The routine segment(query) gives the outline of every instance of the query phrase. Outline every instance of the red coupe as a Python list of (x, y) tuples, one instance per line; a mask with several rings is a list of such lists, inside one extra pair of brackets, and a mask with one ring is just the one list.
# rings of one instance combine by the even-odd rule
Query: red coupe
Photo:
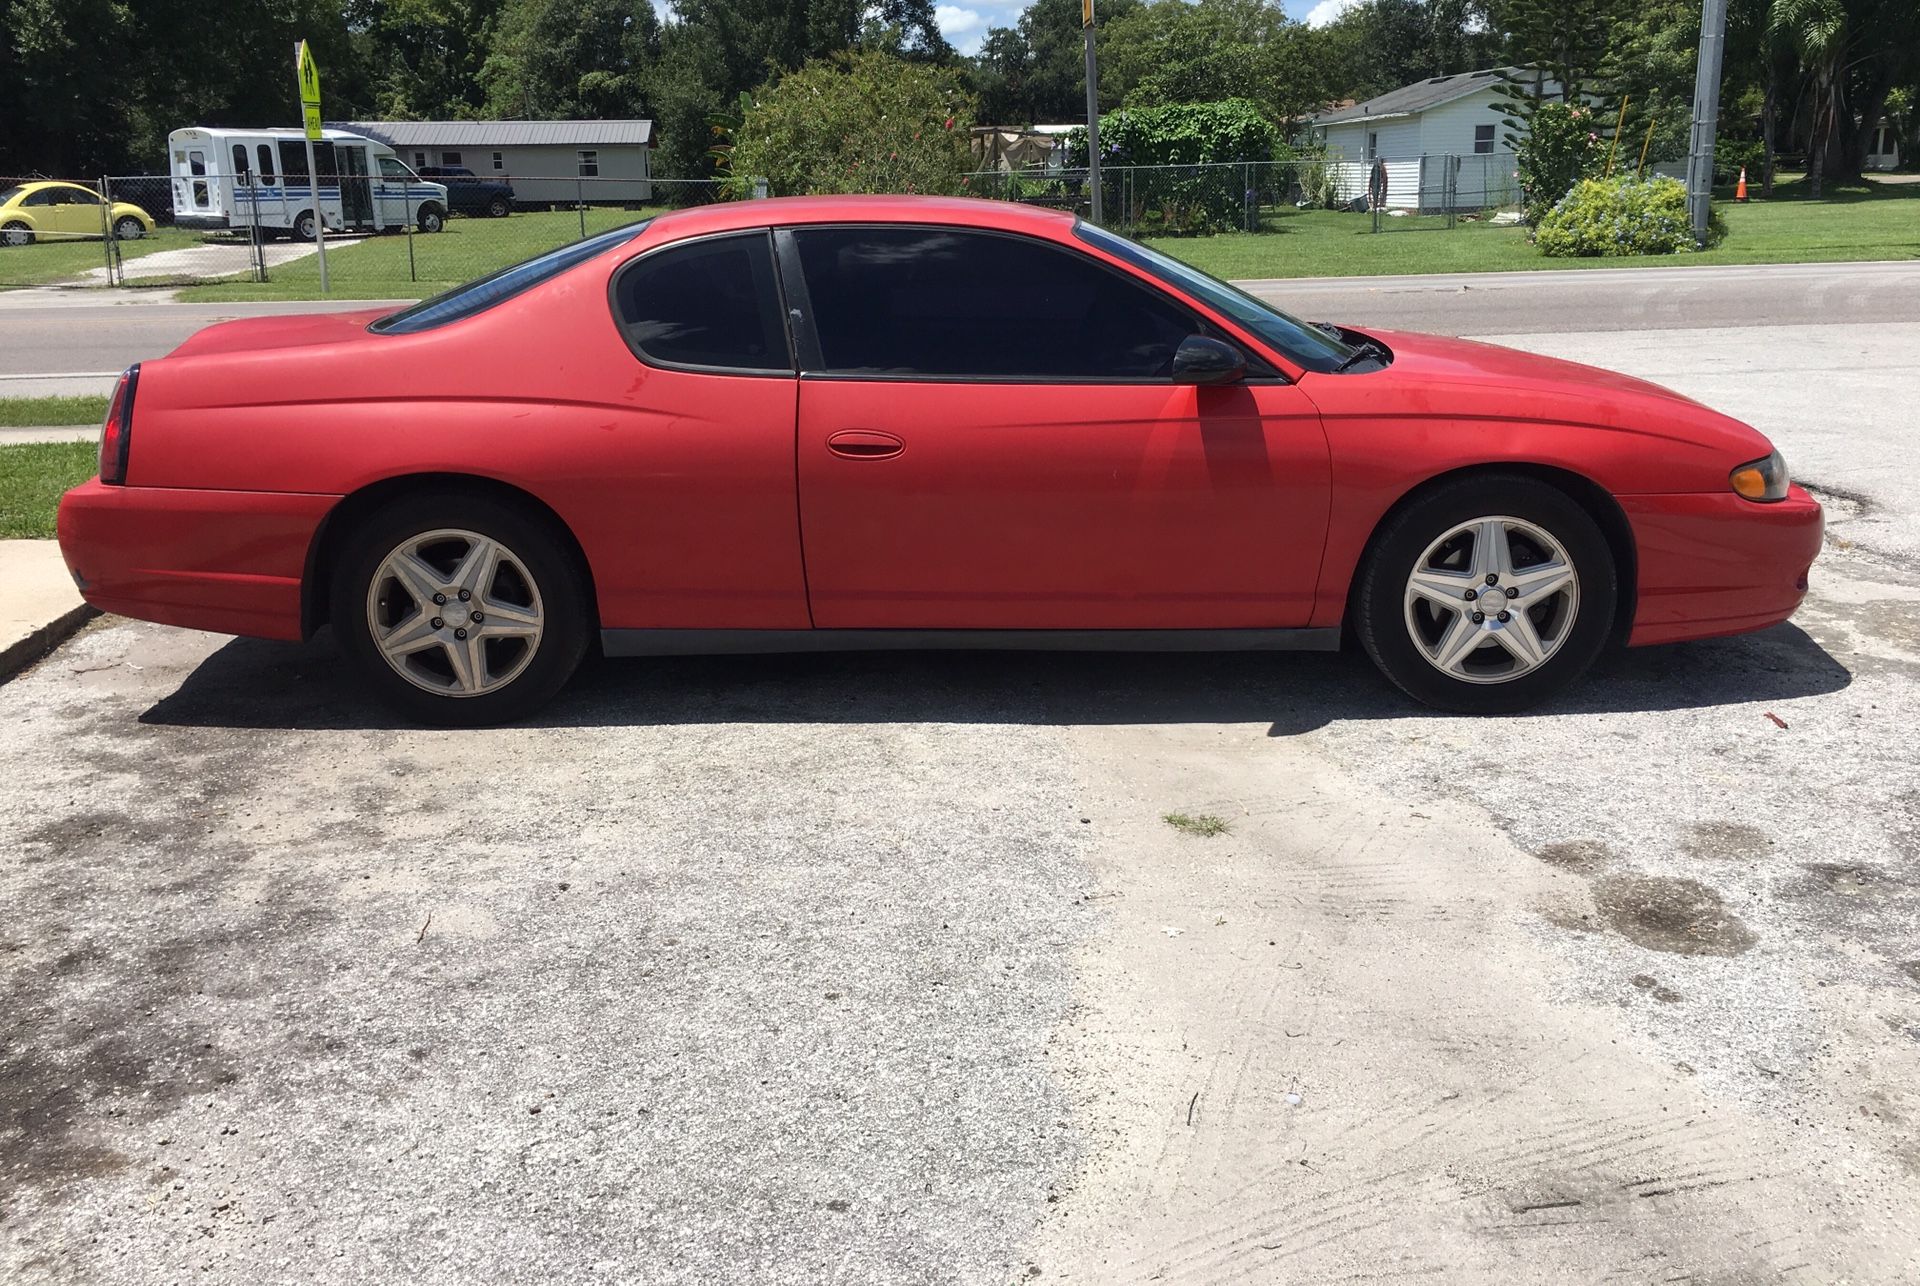
[(724, 204), (672, 213), (568, 246), (399, 312), (259, 318), (219, 324), (123, 376), (102, 434), (100, 475), (63, 498), (58, 531), (75, 582), (100, 609), (171, 624), (293, 641), (327, 623), (376, 690), (422, 720), (463, 725), (513, 718), (553, 696), (593, 645), (610, 655), (871, 648), (1332, 649), (1351, 636), (1407, 694), (1449, 710), (1507, 711), (1533, 704), (1580, 675), (1602, 649), (1756, 631), (1794, 612), (1821, 541), (1822, 513), (1759, 432), (1683, 397), (1625, 376), (1470, 342), (1306, 323), (1161, 254), (1067, 215), (1005, 203), (925, 198), (812, 198)]

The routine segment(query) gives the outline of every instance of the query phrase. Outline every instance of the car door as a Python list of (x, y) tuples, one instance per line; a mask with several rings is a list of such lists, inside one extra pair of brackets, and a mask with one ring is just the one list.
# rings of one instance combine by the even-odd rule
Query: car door
[(1261, 363), (1247, 381), (1215, 388), (1174, 383), (1170, 358), (1183, 337), (1212, 328), (1189, 303), (1076, 249), (1035, 238), (953, 227), (872, 225), (799, 227), (778, 233), (782, 268), (801, 346), (797, 461), (803, 545), (812, 618), (820, 629), (1213, 629), (1304, 626), (1310, 617), (1329, 505), (1329, 451), (1316, 409), (1299, 390)]
[(56, 190), (54, 212), (59, 230), (68, 238), (99, 237), (103, 233), (100, 198), (94, 193), (78, 187), (64, 187)]
[(678, 240), (640, 255), (614, 273), (609, 292), (615, 320), (637, 360), (632, 383), (622, 393), (648, 427), (642, 436), (625, 441), (611, 421), (609, 448), (625, 453), (594, 486), (607, 496), (603, 518), (616, 524), (631, 547), (600, 570), (596, 586), (606, 628), (799, 629), (809, 626), (794, 480), (795, 371), (767, 229)]

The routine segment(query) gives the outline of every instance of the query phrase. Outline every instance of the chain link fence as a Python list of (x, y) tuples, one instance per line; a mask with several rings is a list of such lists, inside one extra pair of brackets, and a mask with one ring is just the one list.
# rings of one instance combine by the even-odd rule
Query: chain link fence
[[(25, 194), (30, 204), (0, 202), (0, 286), (216, 286), (238, 298), (260, 283), (279, 283), (273, 295), (320, 293), (321, 271), (312, 220), (324, 216), (327, 290), (342, 297), (417, 299), (554, 248), (669, 209), (726, 199), (718, 181), (556, 176), (482, 176), (423, 179), (397, 167), (382, 173), (322, 175), (316, 188), (304, 172), (119, 176), (55, 184)], [(1511, 154), (1350, 159), (1341, 158), (1178, 166), (1106, 166), (1100, 171), (1102, 222), (1132, 236), (1284, 231), (1301, 214), (1322, 211), (1354, 216), (1356, 232), (1451, 228), (1518, 205)], [(971, 173), (961, 183), (964, 193), (1092, 215), (1092, 192), (1087, 169), (1044, 167)], [(8, 188), (43, 180), (0, 180)]]

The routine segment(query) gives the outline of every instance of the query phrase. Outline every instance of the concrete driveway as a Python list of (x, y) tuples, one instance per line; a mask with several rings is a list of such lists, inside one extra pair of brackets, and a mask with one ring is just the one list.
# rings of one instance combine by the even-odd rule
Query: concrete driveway
[[(1677, 385), (1716, 377), (1832, 497), (1830, 540), (1799, 618), (1764, 635), (1618, 655), (1569, 700), (1527, 717), (1467, 721), (1408, 708), (1355, 657), (850, 656), (602, 663), (535, 726), (453, 734), (409, 729), (365, 702), (323, 639), (293, 648), (103, 621), (0, 695), (0, 1275), (19, 1280), (852, 1282), (1909, 1281), (1920, 1275), (1920, 575), (1900, 543), (1920, 508), (1886, 468), (1915, 379), (1873, 383), (1846, 366), (1904, 372), (1913, 336), (1888, 325), (1854, 326), (1811, 372), (1785, 330), (1667, 331), (1656, 344), (1592, 328), (1502, 340), (1646, 367)], [(1221, 816), (1229, 833), (1200, 839), (1164, 823), (1168, 812)]]

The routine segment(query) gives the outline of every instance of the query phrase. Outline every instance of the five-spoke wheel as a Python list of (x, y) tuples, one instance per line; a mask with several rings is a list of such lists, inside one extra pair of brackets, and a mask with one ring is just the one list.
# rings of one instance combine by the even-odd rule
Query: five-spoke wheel
[(430, 723), (473, 725), (512, 719), (551, 697), (577, 666), (588, 643), (588, 591), (576, 556), (550, 521), (494, 495), (457, 489), (400, 498), (357, 520), (334, 567), (331, 621), (343, 647), (387, 699)]
[(1613, 555), (1595, 519), (1566, 493), (1538, 479), (1516, 475), (1479, 475), (1444, 483), (1417, 497), (1382, 524), (1356, 582), (1353, 619), (1360, 641), (1388, 678), (1422, 702), (1449, 709), (1480, 713), (1516, 710), (1546, 698), (1583, 672), (1603, 647), (1611, 630), (1618, 591)]

